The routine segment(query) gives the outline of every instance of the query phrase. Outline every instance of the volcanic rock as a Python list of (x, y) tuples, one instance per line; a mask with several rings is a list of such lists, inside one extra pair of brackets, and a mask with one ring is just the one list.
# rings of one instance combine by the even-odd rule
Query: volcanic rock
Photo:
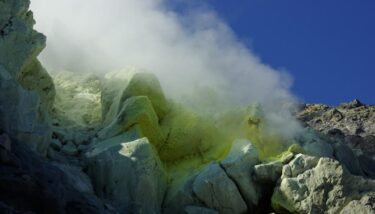
[[(351, 175), (344, 166), (343, 168), (338, 161), (328, 158), (311, 157), (304, 155), (297, 155), (295, 159), (288, 164), (284, 166), (282, 175), (272, 197), (272, 203), (273, 207), (277, 212), (306, 213), (337, 213), (342, 209), (350, 202), (375, 190), (375, 180), (368, 180), (358, 176)], [(363, 211), (368, 207), (359, 205), (355, 202), (357, 206), (361, 206), (356, 208)]]
[(166, 188), (166, 175), (162, 164), (157, 154), (153, 145), (145, 138), (129, 142), (125, 140), (112, 143), (105, 147), (88, 152), (87, 157), (87, 171), (92, 181), (95, 192), (98, 196), (114, 202), (115, 207), (122, 213), (160, 213), (162, 202)]
[(198, 175), (193, 184), (193, 190), (196, 196), (208, 207), (216, 210), (220, 213), (243, 213), (247, 211), (247, 207), (245, 202), (240, 193), (235, 183), (229, 178), (225, 172), (220, 166), (219, 164), (210, 164), (204, 171)]
[(48, 120), (48, 113), (53, 101), (55, 92), (52, 80), (45, 70), (41, 66), (36, 57), (45, 46), (45, 37), (41, 34), (33, 30), (34, 21), (32, 12), (28, 11), (29, 1), (25, 0), (14, 1), (10, 0), (0, 1), (0, 89), (2, 93), (0, 93), (0, 129), (6, 132), (13, 138), (28, 144), (35, 150), (45, 155), (47, 151), (51, 135)]

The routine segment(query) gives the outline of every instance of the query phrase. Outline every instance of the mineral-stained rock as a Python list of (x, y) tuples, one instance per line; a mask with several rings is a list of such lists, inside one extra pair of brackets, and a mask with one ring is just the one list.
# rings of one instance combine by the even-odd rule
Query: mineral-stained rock
[(228, 156), (220, 163), (222, 167), (225, 171), (228, 176), (233, 180), (244, 199), (248, 207), (248, 208), (255, 207), (258, 203), (260, 196), (260, 188), (254, 183), (252, 179), (252, 175), (254, 171), (254, 165), (260, 162), (259, 159), (259, 155), (257, 150), (248, 140), (243, 139), (241, 140), (237, 140), (233, 143), (232, 148)]
[(106, 148), (104, 144), (101, 149), (95, 149), (87, 154), (87, 171), (92, 181), (96, 194), (100, 197), (113, 201), (115, 206), (119, 209), (121, 213), (160, 213), (161, 205), (166, 188), (166, 175), (161, 162), (153, 145), (148, 142), (147, 138), (142, 138), (137, 140), (129, 142), (125, 140), (111, 143)]
[(161, 159), (166, 162), (175, 162), (187, 157), (196, 158), (200, 159), (204, 163), (223, 158), (230, 146), (231, 145), (227, 138), (215, 125), (214, 121), (208, 118), (203, 117), (179, 105), (173, 105), (169, 113), (165, 117), (161, 124), (161, 127), (166, 138), (165, 142), (160, 149), (159, 152)]
[(202, 172), (198, 175), (193, 184), (193, 190), (196, 196), (208, 207), (216, 210), (220, 213), (244, 213), (248, 210), (246, 204), (234, 182), (229, 178), (225, 172), (220, 166), (219, 164), (211, 164)]
[(31, 148), (45, 155), (47, 151), (51, 135), (48, 119), (48, 113), (54, 98), (54, 87), (51, 79), (39, 63), (36, 58), (45, 45), (45, 37), (41, 34), (33, 30), (34, 22), (32, 12), (28, 11), (29, 0), (21, 0), (17, 1), (9, 0), (0, 1), (0, 105), (0, 128), (6, 132), (13, 138), (23, 142), (29, 144)]
[(146, 96), (149, 98), (156, 113), (160, 120), (164, 117), (168, 110), (168, 106), (167, 101), (164, 95), (160, 84), (157, 78), (154, 74), (150, 73), (136, 73), (131, 79), (121, 98), (121, 102), (122, 102), (132, 96)]
[(157, 115), (159, 120), (162, 120), (168, 110), (168, 104), (166, 99), (164, 95), (160, 84), (158, 80), (154, 74), (150, 73), (139, 72), (134, 70), (129, 69), (110, 73), (106, 75), (102, 88), (102, 108), (104, 123), (110, 122), (120, 111), (125, 101), (129, 98), (133, 96), (147, 96), (151, 102), (152, 106), (155, 111)]
[(99, 132), (99, 139), (107, 139), (118, 135), (126, 131), (137, 124), (145, 137), (149, 138), (150, 142), (154, 144), (158, 148), (164, 141), (164, 136), (159, 126), (158, 118), (154, 110), (150, 101), (147, 97), (143, 96), (134, 96), (136, 97), (127, 98), (118, 114), (110, 124)]
[(297, 155), (296, 158), (284, 167), (282, 176), (276, 188), (272, 197), (272, 204), (274, 209), (279, 212), (285, 211), (295, 213), (337, 213), (351, 201), (368, 193), (375, 191), (375, 180), (367, 180), (361, 177), (352, 175), (348, 172), (346, 168), (341, 166), (338, 161), (328, 158), (311, 157), (304, 155)]

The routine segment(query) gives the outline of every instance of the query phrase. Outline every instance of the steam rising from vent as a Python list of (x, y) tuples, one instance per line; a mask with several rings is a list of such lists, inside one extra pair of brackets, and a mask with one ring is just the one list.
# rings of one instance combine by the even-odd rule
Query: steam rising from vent
[(293, 135), (299, 127), (286, 109), (281, 109), (281, 105), (294, 103), (294, 98), (289, 91), (292, 79), (282, 71), (278, 71), (264, 64), (243, 44), (236, 37), (229, 27), (212, 11), (191, 11), (186, 17), (166, 8), (167, 1), (161, 0), (32, 0), (31, 8), (34, 12), (36, 23), (36, 28), (47, 36), (47, 47), (39, 58), (48, 70), (58, 70), (62, 69), (77, 72), (95, 72), (100, 74), (130, 66), (134, 66), (155, 73), (159, 78), (167, 96), (184, 102), (188, 105), (207, 111), (214, 112), (224, 108), (256, 102), (261, 104), (267, 118), (274, 128), (287, 135)]

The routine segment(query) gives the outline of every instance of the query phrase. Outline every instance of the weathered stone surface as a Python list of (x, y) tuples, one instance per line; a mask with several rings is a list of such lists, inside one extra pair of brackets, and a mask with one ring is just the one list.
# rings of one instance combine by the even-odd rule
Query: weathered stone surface
[[(318, 131), (328, 135), (336, 139), (345, 138), (347, 143), (352, 145), (355, 148), (368, 147), (365, 149), (361, 149), (365, 152), (371, 155), (375, 155), (375, 149), (374, 142), (366, 142), (360, 139), (360, 142), (352, 137), (354, 136), (364, 138), (368, 136), (375, 136), (375, 106), (367, 105), (362, 104), (359, 100), (355, 100), (348, 103), (344, 103), (335, 108), (324, 105), (314, 104), (308, 104), (303, 106), (300, 112), (297, 113), (297, 118), (310, 127)], [(352, 138), (350, 140), (346, 137)]]
[(272, 199), (272, 204), (274, 209), (279, 212), (286, 211), (293, 213), (337, 213), (351, 201), (370, 192), (375, 191), (375, 181), (352, 175), (348, 172), (346, 168), (342, 167), (338, 161), (327, 158), (310, 157), (305, 155), (297, 155), (295, 159), (285, 166), (284, 165), (283, 173), (278, 185), (275, 189)]
[(230, 148), (230, 144), (228, 141), (227, 136), (222, 133), (215, 125), (214, 121), (212, 119), (203, 117), (177, 104), (172, 106), (169, 114), (167, 114), (161, 124), (161, 127), (166, 138), (165, 142), (160, 149), (159, 153), (161, 158), (163, 161), (173, 163), (185, 158), (195, 158), (200, 160), (201, 162), (206, 163), (223, 158), (226, 153)]
[[(0, 213), (55, 213), (59, 214), (72, 213), (116, 213), (108, 210), (100, 200), (96, 196), (92, 194), (76, 182), (77, 176), (76, 172), (69, 172), (67, 175), (65, 170), (61, 170), (57, 167), (48, 163), (38, 155), (31, 151), (29, 147), (24, 144), (13, 141), (11, 151), (4, 150), (9, 158), (7, 162), (0, 162), (0, 200), (5, 206), (0, 205)], [(75, 176), (74, 180), (71, 176)]]
[(157, 115), (159, 120), (162, 120), (165, 115), (168, 111), (168, 103), (164, 95), (160, 84), (158, 80), (154, 74), (150, 73), (140, 72), (135, 69), (127, 69), (109, 73), (106, 75), (104, 81), (102, 85), (102, 111), (104, 122), (107, 123), (113, 119), (120, 111), (124, 102), (129, 98), (133, 96), (147, 96), (151, 102), (152, 106), (155, 111)]
[(254, 171), (254, 177), (257, 182), (264, 183), (271, 183), (275, 182), (280, 178), (282, 170), (283, 165), (282, 162), (278, 161), (274, 161), (272, 162), (262, 164), (256, 165), (255, 164)]
[(113, 201), (115, 206), (119, 209), (121, 213), (160, 213), (161, 205), (166, 188), (166, 175), (164, 171), (163, 166), (152, 144), (148, 142), (147, 137), (129, 142), (125, 140), (115, 143), (114, 141), (106, 147), (95, 149), (87, 154), (87, 171), (92, 181), (96, 194), (100, 197)]
[(28, 11), (29, 0), (21, 0), (17, 1), (5, 0), (0, 2), (0, 89), (3, 93), (0, 93), (0, 128), (6, 132), (13, 138), (23, 142), (29, 144), (31, 148), (45, 155), (47, 151), (51, 134), (50, 128), (48, 122), (48, 113), (54, 98), (54, 87), (51, 79), (39, 63), (36, 58), (45, 45), (45, 37), (41, 34), (33, 30), (34, 22), (32, 12)]
[(355, 213), (360, 214), (358, 213), (365, 214), (371, 214), (375, 213), (375, 193), (371, 193), (363, 196), (359, 199), (358, 200), (354, 200), (348, 203), (340, 212), (340, 214), (348, 214)]
[(149, 138), (150, 142), (154, 144), (158, 149), (164, 141), (164, 136), (159, 126), (158, 118), (154, 110), (150, 101), (147, 97), (143, 96), (137, 96), (126, 99), (121, 110), (120, 109), (119, 113), (111, 123), (106, 127), (99, 132), (99, 139), (107, 139), (118, 135), (126, 131), (137, 124), (138, 126), (145, 137)]
[(128, 86), (123, 93), (120, 102), (122, 102), (129, 98), (133, 96), (147, 96), (150, 100), (155, 111), (159, 119), (163, 119), (166, 114), (168, 110), (168, 104), (166, 99), (163, 93), (162, 88), (157, 78), (154, 74), (150, 73), (136, 73), (131, 79)]
[[(101, 83), (100, 78), (94, 74), (90, 73), (77, 73), (65, 71), (53, 71), (51, 74), (53, 78), (56, 90), (56, 96), (52, 113), (54, 129), (61, 127), (65, 128), (65, 130), (59, 130), (67, 132), (67, 131), (72, 130), (72, 132), (81, 133), (86, 129), (93, 128), (99, 125), (102, 121), (101, 98), (101, 93), (100, 89)], [(71, 133), (64, 133), (64, 135), (68, 135)], [(79, 138), (75, 140), (79, 142)]]
[(349, 148), (346, 144), (342, 143), (336, 143), (334, 146), (334, 153), (335, 159), (336, 159), (350, 171), (348, 172), (350, 172), (355, 175), (363, 175), (360, 164), (357, 158), (351, 148)]
[(255, 207), (258, 203), (260, 196), (260, 188), (254, 183), (252, 179), (252, 175), (254, 171), (254, 166), (260, 162), (258, 151), (248, 140), (242, 139), (241, 140), (237, 140), (233, 143), (232, 148), (228, 156), (220, 163), (222, 167), (226, 173), (234, 182), (246, 203), (248, 208)]
[(211, 164), (202, 172), (198, 175), (193, 184), (193, 190), (196, 196), (208, 207), (216, 210), (220, 213), (245, 213), (247, 210), (247, 206), (234, 182), (229, 178), (225, 172), (220, 166), (219, 164)]

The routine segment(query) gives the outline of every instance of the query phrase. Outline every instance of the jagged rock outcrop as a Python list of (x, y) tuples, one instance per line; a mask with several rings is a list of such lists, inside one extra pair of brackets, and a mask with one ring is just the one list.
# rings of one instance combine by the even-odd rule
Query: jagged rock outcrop
[(87, 172), (92, 180), (95, 192), (100, 197), (112, 201), (121, 213), (160, 213), (162, 202), (166, 188), (166, 175), (163, 166), (153, 145), (145, 138), (132, 141), (119, 139), (117, 142), (106, 143), (87, 153)]
[(216, 210), (220, 213), (245, 213), (248, 209), (245, 202), (242, 197), (235, 183), (228, 177), (223, 168), (218, 164), (211, 164), (202, 172), (198, 175), (193, 184), (193, 191), (197, 198), (203, 202), (207, 207), (212, 208)]
[(46, 154), (51, 136), (51, 132), (48, 121), (48, 113), (52, 105), (55, 93), (54, 86), (50, 77), (40, 64), (36, 58), (45, 46), (45, 37), (41, 34), (33, 30), (34, 21), (32, 12), (28, 10), (29, 0), (21, 0), (17, 1), (9, 0), (0, 1), (0, 104), (0, 129), (10, 134), (11, 138), (27, 143), (30, 147), (44, 155)]
[[(296, 114), (297, 118), (310, 127), (318, 131), (333, 137), (342, 138), (355, 148), (361, 149), (367, 153), (375, 154), (375, 141), (370, 141), (375, 135), (375, 106), (370, 106), (362, 104), (359, 100), (355, 100), (348, 103), (344, 103), (336, 107), (331, 107), (326, 105), (314, 104), (303, 105), (301, 111)], [(357, 138), (355, 141), (350, 138)]]
[[(28, 0), (0, 0), (0, 198), (0, 213), (7, 213), (181, 213), (222, 213), (271, 212), (271, 195), (274, 212), (320, 213), (374, 213), (375, 181), (360, 176), (375, 177), (374, 161), (375, 141), (375, 106), (365, 106), (357, 100), (334, 108), (322, 105), (306, 105), (296, 116), (315, 131), (307, 130), (286, 153), (278, 154), (285, 148), (275, 136), (270, 137), (260, 131), (265, 127), (263, 111), (259, 105), (233, 110), (214, 119), (202, 116), (192, 110), (166, 99), (159, 82), (154, 74), (121, 71), (107, 74), (103, 77), (92, 75), (76, 77), (74, 73), (54, 76), (59, 91), (55, 101), (55, 87), (51, 78), (36, 58), (45, 45), (45, 36), (33, 30), (34, 21)], [(38, 156), (47, 154), (47, 158)]]
[(297, 118), (308, 126), (322, 134), (313, 134), (311, 140), (321, 139), (319, 143), (310, 144), (304, 148), (312, 154), (316, 153), (319, 156), (333, 157), (338, 160), (347, 167), (352, 174), (361, 175), (363, 174), (374, 179), (375, 176), (375, 106), (364, 105), (358, 99), (348, 103), (344, 103), (336, 107), (331, 107), (326, 105), (312, 104), (303, 105), (301, 111), (296, 114)]
[[(105, 213), (117, 213), (110, 209), (111, 205), (102, 203), (96, 196), (91, 193), (90, 186), (90, 182), (81, 172), (77, 173), (76, 169), (61, 164), (57, 167), (49, 163), (43, 158), (31, 151), (26, 144), (11, 141), (5, 134), (1, 134), (0, 140), (0, 213), (62, 213), (96, 213), (100, 214)], [(67, 174), (63, 172), (69, 171)]]
[(107, 139), (118, 135), (126, 131), (133, 126), (138, 125), (142, 133), (154, 144), (157, 149), (164, 143), (165, 138), (159, 126), (158, 118), (156, 114), (148, 97), (144, 96), (135, 96), (129, 98), (124, 101), (123, 105), (118, 114), (108, 126), (101, 130), (98, 134), (100, 139)]
[[(205, 207), (221, 213), (243, 213), (253, 209), (257, 206), (261, 196), (261, 188), (253, 181), (254, 165), (260, 163), (258, 151), (248, 140), (243, 139), (234, 141), (231, 151), (222, 161), (212, 163), (207, 166), (201, 171), (187, 179), (180, 187), (169, 187), (173, 189), (168, 191), (164, 203), (164, 213), (185, 213), (184, 207), (191, 206)], [(179, 188), (174, 191), (173, 188)]]
[(121, 70), (116, 72), (108, 73), (105, 77), (102, 83), (102, 116), (105, 124), (109, 123), (118, 115), (121, 110), (124, 103), (128, 98), (136, 96), (146, 96), (148, 97), (157, 116), (158, 120), (162, 120), (168, 111), (168, 102), (165, 97), (160, 84), (158, 80), (154, 74), (145, 72), (136, 73), (136, 69), (130, 69), (126, 70)]
[(257, 206), (260, 199), (261, 194), (261, 190), (257, 184), (253, 181), (254, 167), (256, 164), (260, 163), (259, 156), (257, 149), (247, 140), (243, 139), (241, 140), (236, 140), (233, 144), (230, 152), (226, 158), (220, 162), (221, 167), (223, 168), (229, 178), (235, 183), (238, 190), (246, 203), (249, 210)]
[[(321, 158), (308, 156), (299, 154), (288, 164), (284, 166), (281, 177), (272, 197), (272, 204), (274, 209), (278, 212), (305, 213), (338, 213), (346, 206), (350, 203), (360, 206), (358, 202), (352, 201), (365, 196), (375, 191), (375, 181), (365, 179), (361, 177), (352, 175), (338, 161), (328, 158)], [(357, 209), (364, 211), (369, 209), (365, 205)]]

